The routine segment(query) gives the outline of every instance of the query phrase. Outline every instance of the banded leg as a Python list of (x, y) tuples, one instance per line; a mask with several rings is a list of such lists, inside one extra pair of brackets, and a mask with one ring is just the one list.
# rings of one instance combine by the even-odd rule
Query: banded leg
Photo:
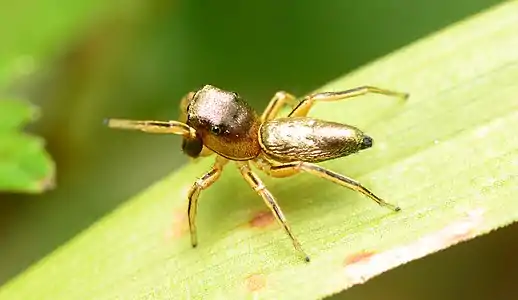
[(249, 184), (263, 199), (265, 203), (274, 215), (279, 223), (284, 229), (292, 241), (294, 248), (302, 254), (307, 262), (311, 261), (310, 260), (309, 256), (305, 253), (301, 246), (299, 242), (293, 234), (287, 221), (281, 209), (275, 200), (272, 194), (268, 191), (263, 183), (258, 176), (253, 173), (250, 169), (248, 162), (236, 162), (242, 175)]
[(149, 133), (172, 134), (181, 135), (187, 138), (196, 139), (196, 133), (195, 129), (191, 127), (184, 123), (177, 121), (164, 121), (142, 120), (113, 119), (106, 119), (105, 123), (108, 127), (113, 128), (129, 130), (136, 130), (145, 132)]
[(197, 236), (196, 225), (195, 221), (197, 212), (198, 202), (199, 195), (202, 190), (206, 189), (219, 179), (223, 169), (224, 165), (228, 162), (225, 158), (218, 156), (211, 170), (205, 174), (196, 181), (191, 188), (188, 193), (188, 212), (189, 226), (192, 246), (195, 247), (197, 246)]
[(324, 101), (333, 101), (346, 99), (371, 93), (380, 94), (388, 96), (397, 97), (406, 100), (409, 96), (408, 94), (380, 88), (371, 86), (363, 86), (360, 87), (338, 92), (326, 92), (318, 93), (311, 95), (305, 97), (292, 111), (289, 115), (289, 117), (295, 117), (306, 116), (311, 108), (315, 102)]
[(260, 158), (255, 161), (257, 167), (270, 176), (275, 177), (288, 177), (296, 174), (302, 171), (325, 179), (363, 194), (380, 205), (381, 206), (386, 207), (394, 211), (401, 211), (400, 207), (387, 202), (377, 196), (359, 182), (353, 179), (314, 164), (303, 162), (294, 162), (278, 165), (274, 165), (269, 161)]
[(275, 118), (278, 114), (281, 108), (285, 105), (290, 105), (293, 109), (297, 104), (296, 97), (288, 93), (283, 91), (278, 91), (270, 101), (268, 105), (264, 111), (261, 117), (262, 122), (264, 122)]

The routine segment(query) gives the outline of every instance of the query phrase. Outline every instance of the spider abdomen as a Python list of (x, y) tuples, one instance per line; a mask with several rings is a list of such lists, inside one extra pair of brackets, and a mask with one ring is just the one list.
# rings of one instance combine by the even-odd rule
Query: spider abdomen
[(372, 146), (372, 139), (361, 131), (355, 127), (339, 123), (322, 120), (308, 117), (291, 117), (289, 118), (279, 118), (263, 123), (259, 132), (259, 140), (264, 152), (270, 157), (280, 162), (302, 161), (307, 162), (320, 162), (349, 155)]

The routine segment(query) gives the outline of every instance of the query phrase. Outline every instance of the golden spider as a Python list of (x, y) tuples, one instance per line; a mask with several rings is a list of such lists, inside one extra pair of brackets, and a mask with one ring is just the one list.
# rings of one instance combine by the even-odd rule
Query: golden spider
[[(233, 161), (246, 181), (262, 198), (292, 241), (294, 246), (309, 263), (309, 258), (292, 232), (282, 211), (275, 199), (257, 175), (251, 171), (250, 163), (271, 177), (287, 177), (302, 172), (307, 172), (358, 192), (362, 193), (380, 205), (396, 211), (400, 208), (381, 199), (357, 181), (317, 165), (316, 163), (346, 156), (373, 146), (373, 139), (353, 126), (307, 117), (309, 110), (316, 102), (346, 99), (370, 93), (374, 93), (406, 99), (408, 94), (370, 86), (364, 86), (338, 92), (326, 92), (309, 95), (299, 101), (291, 94), (284, 92), (276, 93), (260, 117), (237, 93), (220, 89), (210, 85), (206, 86), (185, 96), (181, 102), (181, 121), (149, 121), (118, 119), (106, 119), (108, 127), (156, 133), (175, 134), (183, 136), (182, 149), (185, 154), (194, 158), (215, 154), (216, 158), (212, 169), (198, 179), (188, 193), (188, 216), (192, 247), (197, 246), (197, 237), (195, 220), (200, 192), (213, 184), (220, 176), (225, 166), (229, 161)], [(290, 105), (292, 110), (287, 117), (277, 117), (280, 110), (284, 105)]]

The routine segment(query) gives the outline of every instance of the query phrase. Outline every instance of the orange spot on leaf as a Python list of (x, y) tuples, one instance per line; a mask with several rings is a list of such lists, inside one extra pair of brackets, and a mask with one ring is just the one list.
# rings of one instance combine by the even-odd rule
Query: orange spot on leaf
[(364, 261), (368, 260), (370, 258), (377, 253), (370, 251), (364, 251), (348, 256), (345, 260), (345, 264), (346, 266), (349, 265)]
[(264, 211), (259, 213), (249, 221), (250, 226), (253, 227), (261, 227), (259, 228), (265, 227), (269, 225), (274, 222), (274, 218), (273, 214), (269, 211)]
[(253, 274), (248, 277), (247, 277), (245, 281), (246, 285), (248, 291), (253, 292), (255, 292), (259, 290), (264, 288), (266, 285), (266, 276), (262, 274)]
[(180, 209), (173, 212), (172, 223), (173, 223), (167, 233), (167, 238), (171, 239), (178, 238), (185, 234), (189, 232), (187, 214), (186, 210)]
[(346, 259), (345, 274), (348, 279), (348, 286), (364, 282), (368, 279), (394, 267), (443, 249), (459, 242), (475, 236), (480, 233), (478, 230), (480, 225), (483, 224), (485, 210), (481, 209), (476, 209), (468, 212), (465, 216), (458, 219), (450, 224), (424, 236), (413, 242), (381, 252), (375, 254), (371, 254), (368, 259), (364, 258), (358, 261), (356, 258), (348, 258), (355, 263), (348, 264)]

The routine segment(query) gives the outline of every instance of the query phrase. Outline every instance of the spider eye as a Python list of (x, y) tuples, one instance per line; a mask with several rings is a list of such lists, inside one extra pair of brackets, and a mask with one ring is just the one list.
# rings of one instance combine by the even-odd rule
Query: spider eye
[(222, 129), (221, 127), (217, 125), (212, 125), (214, 126), (211, 126), (210, 130), (212, 134), (216, 135), (220, 135), (222, 133)]

